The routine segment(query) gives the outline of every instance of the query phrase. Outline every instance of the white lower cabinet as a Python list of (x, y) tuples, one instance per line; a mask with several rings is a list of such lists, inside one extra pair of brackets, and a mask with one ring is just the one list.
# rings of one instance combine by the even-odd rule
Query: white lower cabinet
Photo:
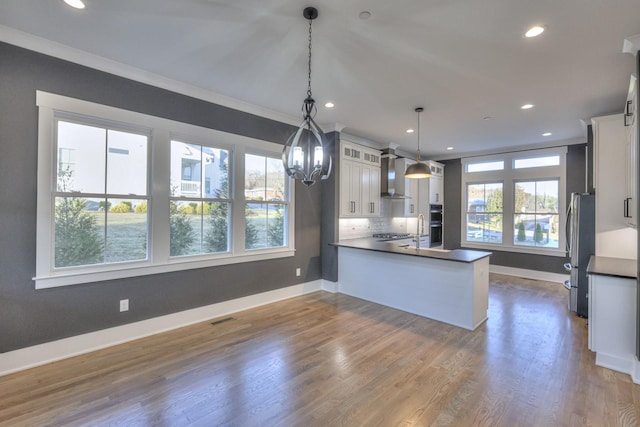
[(589, 349), (596, 352), (596, 365), (608, 368), (618, 371), (632, 374), (635, 370), (636, 330), (637, 280), (632, 278), (614, 277), (605, 275), (589, 274), (589, 327), (588, 331)]

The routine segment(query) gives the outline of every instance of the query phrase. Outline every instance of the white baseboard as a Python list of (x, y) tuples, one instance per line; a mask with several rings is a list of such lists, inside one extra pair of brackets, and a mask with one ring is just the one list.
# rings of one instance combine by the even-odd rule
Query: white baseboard
[(327, 280), (322, 279), (322, 290), (332, 293), (338, 293), (340, 290), (339, 286), (339, 282), (334, 282)]
[(599, 366), (630, 375), (634, 383), (640, 384), (640, 364), (635, 356), (627, 357), (622, 357), (599, 352), (597, 352), (595, 364)]
[(571, 277), (569, 274), (565, 275), (556, 273), (545, 272), (534, 270), (525, 269), (495, 265), (490, 265), (490, 273), (495, 273), (530, 279), (554, 282), (562, 284)]
[(255, 307), (279, 301), (324, 289), (324, 280), (317, 280), (310, 282), (291, 286), (263, 293), (214, 304), (102, 330), (16, 350), (0, 354), (0, 376), (38, 366), (145, 337), (197, 323)]

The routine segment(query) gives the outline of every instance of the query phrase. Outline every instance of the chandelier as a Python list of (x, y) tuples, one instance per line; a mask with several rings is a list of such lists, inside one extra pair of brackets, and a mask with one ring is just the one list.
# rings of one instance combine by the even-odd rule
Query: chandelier
[(332, 160), (324, 142), (324, 133), (314, 120), (317, 109), (311, 92), (312, 22), (318, 15), (317, 8), (308, 7), (303, 10), (303, 15), (309, 22), (308, 49), (308, 84), (307, 95), (302, 106), (303, 119), (301, 125), (288, 139), (283, 149), (282, 158), (284, 168), (289, 177), (300, 180), (307, 186), (311, 186), (319, 179), (328, 179), (330, 175), (332, 166)]

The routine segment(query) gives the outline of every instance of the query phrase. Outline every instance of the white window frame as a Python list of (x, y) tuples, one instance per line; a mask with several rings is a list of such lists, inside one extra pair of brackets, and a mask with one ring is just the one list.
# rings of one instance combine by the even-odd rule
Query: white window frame
[[(35, 288), (39, 289), (169, 272), (230, 264), (295, 256), (295, 195), (293, 183), (287, 177), (286, 182), (289, 197), (288, 239), (285, 247), (244, 250), (244, 152), (262, 152), (280, 156), (282, 146), (274, 143), (103, 105), (40, 91), (36, 91), (36, 104), (39, 110), (38, 128), (37, 213), (36, 219), (37, 235)], [(85, 118), (89, 121), (101, 120), (119, 127), (129, 127), (148, 130), (150, 135), (149, 146), (149, 229), (148, 260), (54, 269), (53, 259), (54, 243), (54, 226), (52, 194), (56, 187), (55, 119), (69, 114)], [(232, 201), (231, 238), (230, 252), (220, 254), (202, 254), (170, 258), (169, 229), (170, 169), (171, 139), (185, 139), (206, 145), (229, 149), (231, 157), (230, 172), (230, 189)]]
[[(565, 235), (566, 213), (566, 162), (567, 146), (551, 148), (506, 153), (461, 159), (462, 166), (461, 193), (461, 246), (476, 249), (493, 250), (554, 256), (562, 257), (566, 256), (566, 239)], [(521, 181), (528, 181), (547, 180), (556, 178), (559, 182), (558, 208), (559, 212), (559, 248), (521, 246), (513, 244), (514, 237), (515, 183)], [(472, 184), (492, 183), (490, 182), (503, 182), (503, 243), (476, 242), (467, 240), (466, 208), (468, 204), (467, 197), (467, 185)], [(556, 166), (546, 166), (516, 169), (514, 167), (515, 159), (535, 158), (553, 155), (560, 155), (560, 164)], [(500, 170), (481, 172), (467, 172), (469, 164), (490, 162), (504, 160), (504, 169)]]

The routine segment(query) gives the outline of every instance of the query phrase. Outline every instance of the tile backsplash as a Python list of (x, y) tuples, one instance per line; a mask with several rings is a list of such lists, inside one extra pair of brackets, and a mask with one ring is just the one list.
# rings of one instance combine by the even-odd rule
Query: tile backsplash
[(384, 214), (392, 211), (388, 205), (389, 201), (383, 201), (382, 208), (383, 216), (374, 218), (339, 218), (339, 239), (348, 239), (370, 237), (375, 233), (389, 232), (406, 233), (415, 233), (416, 225), (416, 218), (392, 217)]

